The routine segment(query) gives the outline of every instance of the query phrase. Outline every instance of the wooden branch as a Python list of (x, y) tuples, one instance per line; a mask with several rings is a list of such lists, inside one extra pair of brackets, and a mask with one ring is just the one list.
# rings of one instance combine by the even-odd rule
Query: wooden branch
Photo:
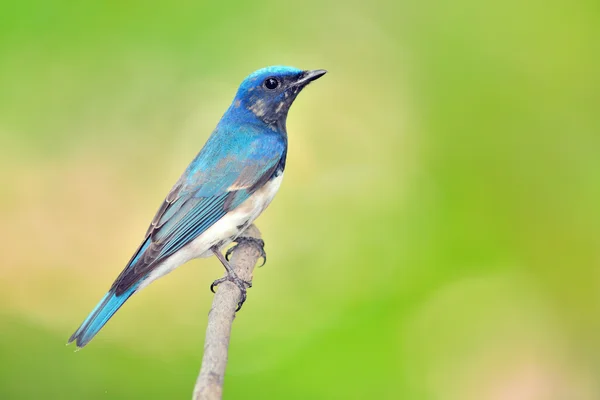
[[(228, 356), (228, 350), (232, 325), (235, 316), (235, 312), (241, 295), (239, 288), (232, 282), (227, 281), (218, 285), (208, 317), (203, 358), (200, 372), (195, 385), (193, 396), (193, 400), (217, 400), (222, 398), (223, 382)], [(240, 243), (231, 254), (230, 264), (238, 276), (243, 280), (251, 282), (253, 269), (261, 255), (256, 246), (248, 243)], [(255, 225), (250, 225), (241, 236), (261, 239), (261, 234)]]

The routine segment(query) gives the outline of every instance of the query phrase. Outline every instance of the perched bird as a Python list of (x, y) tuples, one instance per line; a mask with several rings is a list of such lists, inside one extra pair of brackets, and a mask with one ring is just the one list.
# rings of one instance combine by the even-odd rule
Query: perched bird
[(75, 341), (78, 347), (83, 347), (93, 338), (128, 298), (155, 280), (191, 259), (215, 255), (227, 270), (227, 276), (214, 282), (210, 289), (227, 279), (238, 286), (242, 295), (238, 311), (246, 297), (246, 288), (251, 285), (237, 276), (221, 252), (222, 248), (234, 241), (267, 207), (280, 187), (286, 162), (287, 146), (286, 120), (289, 108), (301, 90), (310, 83), (325, 74), (325, 70), (304, 70), (283, 66), (271, 66), (252, 73), (241, 84), (233, 101), (204, 146), (173, 187), (155, 215), (140, 246), (102, 299), (71, 337), (69, 343)]

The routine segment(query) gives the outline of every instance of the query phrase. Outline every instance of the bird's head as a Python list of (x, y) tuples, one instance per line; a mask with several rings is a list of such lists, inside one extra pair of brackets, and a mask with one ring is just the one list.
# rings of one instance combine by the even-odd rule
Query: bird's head
[(231, 108), (250, 111), (251, 115), (265, 123), (285, 129), (285, 122), (289, 108), (300, 91), (311, 82), (324, 75), (328, 71), (322, 70), (310, 70), (304, 71), (293, 67), (281, 66), (271, 66), (256, 71), (247, 77), (240, 86)]

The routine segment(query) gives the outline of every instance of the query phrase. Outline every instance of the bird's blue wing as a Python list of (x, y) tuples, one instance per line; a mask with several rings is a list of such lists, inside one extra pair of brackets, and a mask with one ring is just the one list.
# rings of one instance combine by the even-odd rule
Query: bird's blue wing
[(257, 136), (249, 134), (244, 139), (233, 142), (224, 141), (222, 131), (220, 135), (213, 134), (201, 152), (190, 165), (161, 205), (147, 232), (146, 237), (124, 270), (113, 284), (112, 288), (117, 295), (124, 293), (147, 275), (161, 262), (195, 239), (226, 214), (237, 207), (255, 191), (267, 182), (285, 159), (285, 144), (280, 137), (263, 134)]

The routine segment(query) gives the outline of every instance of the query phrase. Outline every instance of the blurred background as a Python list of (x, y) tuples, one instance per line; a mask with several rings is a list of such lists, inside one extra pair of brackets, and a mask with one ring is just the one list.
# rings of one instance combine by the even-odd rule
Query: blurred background
[(0, 399), (76, 399), (189, 398), (200, 366), (207, 315), (212, 300), (209, 284), (223, 273), (216, 259), (195, 260), (131, 298), (88, 347), (76, 353), (64, 344), (127, 262), (168, 190), (201, 147), (231, 101), (240, 81), (253, 70), (272, 64), (329, 69), (329, 74), (301, 93), (287, 119), (290, 145), (285, 181), (277, 198), (257, 223), (265, 238), (269, 262), (256, 272), (248, 302), (234, 324), (225, 388), (226, 399), (570, 400), (600, 399), (600, 92), (599, 3), (595, 1), (353, 1), (309, 0), (291, 5), (274, 1), (213, 3), (179, 0), (153, 2), (8, 0), (0, 8)]

